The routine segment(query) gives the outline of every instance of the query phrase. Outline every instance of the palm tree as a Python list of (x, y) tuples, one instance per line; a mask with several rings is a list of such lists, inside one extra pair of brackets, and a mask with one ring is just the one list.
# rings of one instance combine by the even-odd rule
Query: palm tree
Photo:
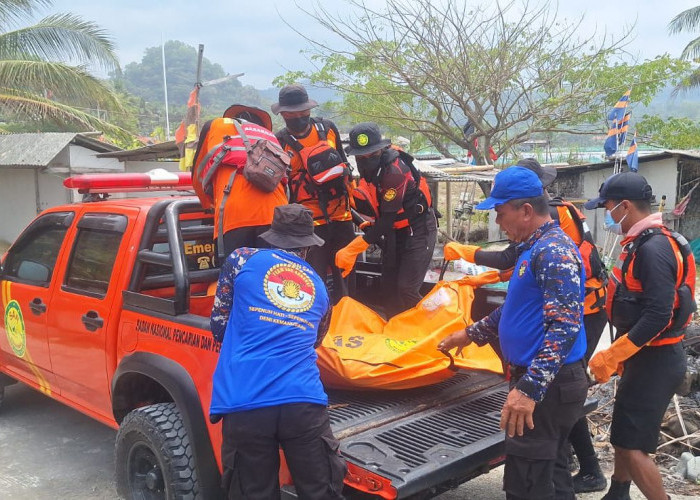
[(7, 121), (17, 120), (34, 122), (39, 125), (51, 123), (64, 129), (79, 130), (100, 130), (123, 137), (125, 131), (87, 112), (93, 108), (123, 112), (122, 107), (116, 94), (102, 82), (88, 72), (88, 67), (97, 65), (105, 70), (120, 70), (114, 50), (114, 44), (104, 30), (97, 25), (72, 14), (57, 14), (49, 16), (32, 25), (24, 26), (31, 20), (37, 9), (51, 5), (51, 0), (0, 0), (0, 115)]
[[(696, 6), (688, 9), (675, 16), (669, 24), (668, 29), (671, 34), (677, 34), (683, 32), (692, 32), (700, 30), (700, 6)], [(688, 43), (682, 52), (681, 58), (688, 60), (697, 60), (700, 56), (700, 37), (697, 37)], [(674, 93), (680, 90), (686, 90), (700, 87), (700, 69), (697, 69), (689, 75), (687, 79), (677, 86)]]

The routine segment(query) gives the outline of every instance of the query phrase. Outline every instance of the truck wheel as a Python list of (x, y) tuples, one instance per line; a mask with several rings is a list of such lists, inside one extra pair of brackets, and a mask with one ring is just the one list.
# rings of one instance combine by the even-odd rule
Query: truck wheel
[(198, 496), (198, 489), (195, 460), (181, 413), (175, 403), (159, 403), (135, 409), (128, 414), (123, 421), (117, 434), (115, 454), (117, 487), (118, 493), (126, 499), (153, 500), (195, 500)]

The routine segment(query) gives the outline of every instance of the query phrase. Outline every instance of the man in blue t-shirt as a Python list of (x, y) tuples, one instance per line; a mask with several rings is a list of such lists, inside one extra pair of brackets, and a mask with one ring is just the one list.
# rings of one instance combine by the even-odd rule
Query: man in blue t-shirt
[(223, 418), (222, 443), (223, 484), (228, 499), (267, 499), (280, 498), (278, 477), (280, 464), (279, 451), (281, 445), (299, 498), (324, 500), (341, 499), (346, 466), (337, 451), (338, 443), (331, 430), (327, 409), (328, 400), (321, 382), (315, 349), (321, 343), (330, 323), (331, 308), (324, 282), (304, 260), (309, 247), (323, 244), (323, 240), (315, 235), (311, 211), (297, 204), (275, 207), (271, 229), (260, 236), (272, 249), (239, 248), (229, 255), (222, 267), (211, 317), (212, 334), (222, 345), (218, 363), (214, 374), (210, 417), (214, 422)]
[(586, 349), (586, 339), (583, 324), (583, 310), (585, 274), (580, 254), (575, 244), (550, 217), (547, 200), (543, 195), (542, 183), (533, 171), (515, 165), (496, 174), (490, 197), (478, 205), (477, 209), (496, 209), (496, 221), (509, 239), (518, 243), (518, 258), (510, 283), (505, 303), (484, 319), (445, 338), (438, 347), (445, 352), (457, 346), (458, 352), (473, 341), (482, 346), (497, 337), (510, 372), (510, 391), (502, 409), (501, 427), (506, 430), (504, 485), (507, 499), (567, 500), (576, 498), (568, 465), (568, 434), (582, 413), (588, 385), (583, 359)]

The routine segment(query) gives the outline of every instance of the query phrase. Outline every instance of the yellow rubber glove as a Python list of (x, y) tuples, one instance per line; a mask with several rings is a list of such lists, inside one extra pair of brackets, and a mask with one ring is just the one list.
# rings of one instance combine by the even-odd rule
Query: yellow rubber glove
[(460, 259), (473, 263), (475, 262), (475, 255), (478, 250), (480, 250), (480, 247), (475, 245), (465, 245), (454, 242), (449, 242), (444, 247), (444, 260), (449, 261)]
[(589, 368), (597, 383), (604, 383), (608, 381), (613, 373), (622, 374), (622, 363), (638, 352), (642, 348), (635, 345), (629, 338), (627, 334), (619, 338), (607, 349), (596, 353), (589, 362)]
[(336, 253), (335, 262), (336, 266), (341, 270), (343, 277), (346, 277), (352, 270), (355, 264), (356, 259), (359, 254), (363, 252), (369, 247), (369, 243), (366, 242), (362, 236), (358, 236), (347, 245)]

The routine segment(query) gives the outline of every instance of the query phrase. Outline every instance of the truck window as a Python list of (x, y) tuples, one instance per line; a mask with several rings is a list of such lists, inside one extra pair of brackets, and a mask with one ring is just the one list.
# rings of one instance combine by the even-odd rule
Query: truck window
[(127, 217), (115, 214), (87, 214), (78, 222), (78, 232), (76, 236), (64, 282), (64, 289), (71, 292), (102, 298), (106, 294), (122, 236), (127, 224)]
[(38, 217), (20, 236), (8, 252), (2, 267), (2, 274), (4, 278), (19, 282), (45, 287), (49, 286), (58, 255), (67, 231), (71, 224), (74, 216), (74, 212), (55, 212)]
[[(203, 239), (191, 240), (187, 239), (183, 241), (183, 251), (189, 272), (200, 270), (212, 269), (218, 267), (216, 260), (216, 249), (215, 242), (210, 238)], [(172, 274), (172, 269), (168, 267), (155, 264), (146, 264), (145, 276), (155, 276)], [(181, 222), (183, 228), (209, 224), (211, 223), (211, 219), (190, 219)], [(170, 254), (170, 247), (168, 242), (159, 242), (153, 244), (152, 251), (163, 254)], [(161, 224), (158, 229), (165, 230), (165, 225)]]

